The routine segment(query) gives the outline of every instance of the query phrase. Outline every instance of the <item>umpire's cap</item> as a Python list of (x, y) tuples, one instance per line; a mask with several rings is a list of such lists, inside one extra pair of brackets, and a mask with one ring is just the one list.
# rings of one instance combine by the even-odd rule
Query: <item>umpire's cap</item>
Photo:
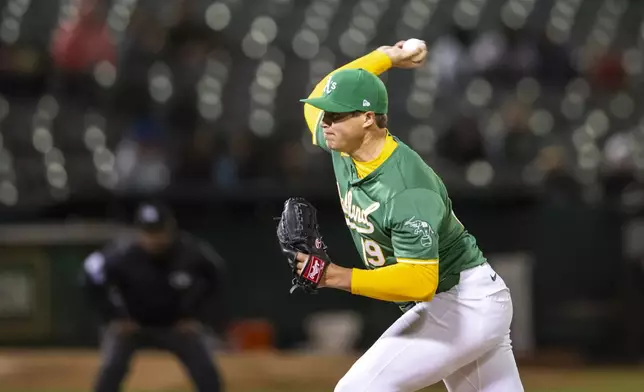
[(173, 228), (176, 224), (175, 218), (173, 213), (169, 207), (162, 203), (156, 202), (147, 202), (139, 205), (136, 212), (134, 222), (136, 227), (147, 232), (158, 232)]

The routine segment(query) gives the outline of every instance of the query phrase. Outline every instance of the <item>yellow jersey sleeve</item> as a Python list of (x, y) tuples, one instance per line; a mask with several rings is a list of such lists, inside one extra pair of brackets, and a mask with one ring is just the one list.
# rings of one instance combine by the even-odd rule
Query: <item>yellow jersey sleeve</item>
[(351, 293), (380, 300), (398, 302), (416, 301), (421, 302), (430, 301), (435, 294), (438, 284), (439, 267), (437, 260), (415, 260), (415, 263), (410, 263), (408, 259), (407, 262), (399, 263), (373, 270), (353, 269), (352, 273), (351, 288)]
[[(322, 79), (316, 86), (313, 91), (309, 94), (308, 98), (313, 98), (322, 96), (324, 88), (330, 76), (335, 72), (346, 69), (364, 69), (374, 74), (379, 75), (391, 68), (392, 64), (390, 58), (385, 54), (376, 50), (341, 67), (333, 71)], [(307, 125), (312, 135), (312, 140), (313, 144), (326, 148), (317, 142), (321, 139), (319, 123), (323, 114), (321, 110), (309, 104), (304, 104), (304, 114)]]

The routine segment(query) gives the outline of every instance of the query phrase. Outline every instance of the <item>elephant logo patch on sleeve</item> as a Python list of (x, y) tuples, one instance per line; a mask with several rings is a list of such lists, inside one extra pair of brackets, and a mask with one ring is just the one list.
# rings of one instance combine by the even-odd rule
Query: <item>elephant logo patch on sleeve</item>
[(420, 242), (423, 247), (431, 247), (433, 243), (433, 237), (432, 239), (433, 230), (430, 225), (426, 222), (415, 218), (415, 216), (405, 222), (403, 226), (409, 227), (413, 230), (413, 234), (420, 237)]

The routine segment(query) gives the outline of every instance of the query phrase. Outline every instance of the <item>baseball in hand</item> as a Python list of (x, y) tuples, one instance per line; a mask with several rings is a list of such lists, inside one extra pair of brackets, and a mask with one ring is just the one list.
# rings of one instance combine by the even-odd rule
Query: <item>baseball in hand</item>
[[(426, 45), (424, 41), (414, 38), (412, 38), (405, 41), (402, 47), (404, 51), (414, 52), (421, 48), (426, 49)], [(412, 61), (417, 62), (422, 61), (424, 56), (424, 51), (421, 51), (419, 54), (411, 58)]]

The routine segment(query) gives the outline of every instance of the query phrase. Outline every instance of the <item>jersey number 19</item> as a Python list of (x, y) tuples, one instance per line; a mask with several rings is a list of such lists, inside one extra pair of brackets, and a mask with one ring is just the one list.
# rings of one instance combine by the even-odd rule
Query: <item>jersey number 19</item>
[(377, 267), (383, 266), (386, 260), (381, 248), (378, 243), (374, 241), (369, 239), (361, 238), (362, 250), (363, 255), (363, 259), (367, 265), (367, 266), (371, 265)]

